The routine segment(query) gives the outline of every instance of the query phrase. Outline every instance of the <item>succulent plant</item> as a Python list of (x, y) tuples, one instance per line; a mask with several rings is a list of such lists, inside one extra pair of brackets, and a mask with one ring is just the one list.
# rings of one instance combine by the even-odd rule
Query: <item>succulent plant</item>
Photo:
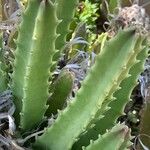
[[(16, 49), (14, 53), (14, 57), (12, 78), (10, 84), (10, 90), (12, 91), (13, 101), (15, 105), (15, 111), (14, 116), (16, 127), (16, 131), (13, 136), (20, 138), (29, 132), (34, 132), (38, 130), (37, 134), (40, 133), (39, 137), (27, 141), (30, 148), (37, 150), (61, 150), (78, 149), (96, 150), (100, 149), (105, 150), (128, 149), (131, 144), (130, 130), (125, 124), (117, 123), (116, 121), (119, 116), (123, 114), (123, 109), (130, 98), (131, 92), (136, 84), (139, 75), (142, 71), (147, 54), (146, 38), (138, 33), (135, 27), (127, 27), (124, 29), (120, 29), (114, 37), (104, 43), (100, 52), (96, 58), (94, 64), (81, 84), (81, 88), (77, 92), (73, 98), (67, 102), (67, 98), (71, 91), (73, 83), (73, 75), (69, 72), (62, 71), (56, 80), (54, 82), (51, 74), (53, 74), (66, 42), (66, 36), (69, 30), (69, 26), (74, 15), (74, 13), (78, 0), (29, 0), (26, 9), (22, 15), (22, 21), (18, 29), (18, 37), (16, 41)], [(44, 121), (46, 116), (49, 120), (54, 114), (55, 116), (51, 124), (47, 125)], [(4, 70), (0, 67), (0, 76), (1, 82), (5, 81)], [(13, 145), (13, 141), (10, 141), (8, 145)], [(5, 91), (6, 87), (4, 87), (1, 91)], [(5, 63), (0, 59), (1, 64)], [(19, 139), (15, 141), (19, 143)]]

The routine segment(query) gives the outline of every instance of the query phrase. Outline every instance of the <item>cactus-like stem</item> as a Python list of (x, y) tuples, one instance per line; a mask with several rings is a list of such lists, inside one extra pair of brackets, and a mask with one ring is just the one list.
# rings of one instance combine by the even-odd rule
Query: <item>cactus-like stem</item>
[[(90, 140), (91, 139), (95, 140), (98, 136), (98, 134), (104, 134), (106, 130), (106, 129), (110, 129), (116, 122), (119, 116), (124, 114), (124, 108), (126, 104), (130, 99), (130, 96), (132, 91), (137, 83), (138, 78), (140, 73), (142, 72), (145, 60), (147, 56), (147, 51), (144, 47), (144, 49), (142, 49), (141, 44), (142, 40), (139, 39), (134, 49), (141, 51), (138, 55), (137, 58), (140, 62), (137, 63), (132, 66), (129, 72), (130, 76), (128, 78), (124, 79), (120, 85), (121, 89), (117, 91), (114, 93), (114, 97), (117, 99), (113, 101), (109, 104), (109, 107), (112, 108), (105, 113), (103, 118), (96, 121), (95, 126), (87, 131), (88, 132), (82, 135), (81, 134), (80, 140), (75, 143), (73, 147), (73, 149), (78, 149), (78, 150), (82, 149), (82, 145), (86, 146), (87, 145), (89, 144)], [(106, 104), (103, 104), (103, 108), (104, 110), (107, 105), (107, 102)]]
[[(99, 137), (96, 141), (92, 141), (91, 139), (90, 145), (85, 148), (82, 149), (85, 150), (101, 150), (99, 149), (106, 150), (123, 150), (127, 149), (129, 145), (126, 143), (130, 143), (130, 137), (129, 135), (130, 131), (127, 126), (126, 126), (122, 124), (120, 125), (118, 124), (109, 131), (107, 132), (103, 135), (99, 135)], [(121, 149), (122, 148), (124, 149)]]
[[(35, 144), (36, 149), (41, 149), (45, 147), (50, 150), (59, 150), (63, 149), (67, 150), (71, 148), (76, 139), (81, 133), (85, 131), (89, 123), (94, 119), (96, 115), (99, 111), (104, 101), (110, 94), (110, 92), (114, 92), (117, 88), (119, 83), (127, 76), (128, 72), (126, 71), (126, 67), (131, 67), (135, 62), (135, 58), (131, 61), (132, 63), (127, 62), (138, 52), (133, 51), (137, 38), (134, 30), (127, 30), (125, 31), (120, 31), (116, 37), (108, 42), (107, 43), (104, 49), (97, 58), (97, 59), (91, 71), (85, 80), (72, 103), (62, 112), (60, 112), (57, 119), (53, 125), (45, 131), (43, 135), (38, 138)], [(108, 62), (111, 60), (110, 64)], [(130, 64), (130, 66), (126, 66)], [(68, 128), (65, 130), (63, 129)], [(79, 111), (82, 110), (82, 114), (81, 111)]]
[[(107, 112), (105, 113), (105, 117), (99, 121), (98, 125), (100, 126), (96, 126), (101, 129), (99, 131), (102, 135), (105, 131), (106, 127), (108, 129), (112, 127), (115, 123), (117, 120), (119, 116), (124, 114), (124, 110), (125, 106), (130, 99), (131, 94), (133, 90), (137, 84), (140, 73), (144, 70), (144, 64), (147, 57), (147, 49), (143, 49), (141, 45), (141, 41), (140, 43), (139, 40), (135, 48), (136, 49), (142, 50), (141, 51), (136, 58), (139, 62), (133, 65), (129, 72), (130, 75), (131, 76), (122, 81), (122, 83), (120, 85), (121, 89), (117, 91), (114, 93), (114, 97), (116, 97), (116, 100), (112, 101), (109, 106), (112, 108)], [(101, 126), (101, 122), (103, 124), (105, 124), (105, 129)], [(110, 118), (112, 119), (107, 119)]]
[[(25, 77), (26, 68), (28, 61), (29, 57), (28, 57), (30, 50), (30, 49), (32, 42), (32, 36), (34, 28), (35, 22), (40, 3), (40, 1), (34, 0), (30, 0), (28, 4), (28, 6), (24, 14), (23, 15), (22, 21), (20, 26), (18, 38), (16, 42), (17, 46), (17, 48), (15, 52), (15, 56), (14, 69), (13, 76), (12, 74), (13, 82), (12, 89), (14, 97), (15, 97), (14, 101), (16, 108), (15, 115), (15, 119), (17, 123), (19, 123), (20, 113), (22, 108), (23, 90), (24, 83)], [(30, 11), (31, 10), (33, 11)]]
[[(55, 0), (56, 4), (58, 4), (57, 7), (57, 16), (60, 21), (61, 19), (61, 21), (57, 28), (57, 34), (59, 34), (59, 36), (56, 40), (55, 46), (58, 51), (57, 52), (54, 56), (53, 59), (53, 61), (57, 62), (61, 55), (64, 44), (65, 46), (66, 40), (66, 35), (68, 34), (69, 30), (69, 26), (74, 15), (76, 6), (77, 6), (78, 0)], [(56, 63), (52, 66), (51, 71), (53, 71), (54, 70), (57, 64)]]
[(73, 85), (74, 77), (72, 73), (67, 70), (63, 70), (58, 77), (54, 83), (52, 93), (53, 93), (49, 100), (47, 104), (49, 105), (49, 107), (46, 112), (46, 116), (51, 116), (53, 114), (55, 115), (56, 114), (58, 109), (61, 110), (63, 107), (72, 89)]
[(69, 26), (74, 15), (75, 9), (77, 5), (78, 1), (79, 0), (69, 0), (71, 1), (65, 0), (55, 0), (58, 5), (57, 8), (57, 16), (59, 20), (63, 20), (62, 21), (58, 26), (57, 29), (57, 33), (61, 35), (57, 38), (56, 43), (56, 49), (61, 50), (64, 45), (66, 41), (66, 36), (69, 30)]
[[(16, 98), (15, 103), (17, 107), (17, 112), (21, 111), (21, 128), (24, 130), (28, 130), (33, 128), (37, 126), (42, 119), (46, 110), (46, 104), (48, 97), (48, 86), (49, 70), (52, 63), (52, 57), (55, 52), (56, 28), (58, 24), (58, 21), (56, 17), (56, 5), (51, 2), (50, 0), (44, 1), (30, 0), (26, 11), (23, 17), (23, 21), (21, 25), (19, 37), (17, 41), (17, 48), (15, 56), (16, 56), (15, 65), (13, 76), (13, 93)], [(27, 27), (28, 33), (26, 30)], [(23, 38), (26, 37), (26, 39)], [(19, 105), (18, 102), (16, 102), (19, 101)], [(22, 109), (21, 107), (22, 104)]]

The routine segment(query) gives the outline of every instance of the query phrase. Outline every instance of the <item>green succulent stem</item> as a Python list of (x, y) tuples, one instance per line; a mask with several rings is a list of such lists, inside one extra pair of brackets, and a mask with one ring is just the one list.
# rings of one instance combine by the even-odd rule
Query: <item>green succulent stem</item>
[(57, 114), (57, 110), (62, 110), (64, 105), (67, 101), (66, 102), (67, 98), (71, 92), (73, 85), (74, 77), (73, 73), (69, 72), (69, 70), (65, 70), (67, 69), (63, 70), (61, 71), (63, 72), (61, 72), (56, 80), (52, 86), (53, 86), (52, 94), (50, 98), (47, 103), (48, 106), (49, 104), (49, 106), (46, 112), (46, 116), (50, 116), (49, 117), (53, 114), (53, 115)]
[[(130, 131), (128, 127), (122, 124), (122, 125), (117, 124), (117, 125), (113, 127), (110, 131), (107, 132), (103, 135), (99, 135), (99, 137), (96, 141), (92, 141), (92, 139), (90, 145), (85, 148), (82, 149), (87, 150), (101, 150), (99, 149), (106, 150), (123, 150), (127, 149), (129, 145), (128, 144), (124, 144), (127, 146), (123, 147), (122, 146), (125, 142), (128, 143), (130, 142), (129, 133)], [(119, 149), (122, 147), (124, 149)]]
[(96, 140), (98, 138), (98, 134), (104, 134), (106, 131), (106, 129), (110, 129), (111, 128), (115, 125), (118, 118), (120, 116), (124, 114), (124, 110), (125, 106), (130, 99), (130, 96), (133, 90), (137, 83), (138, 79), (138, 78), (144, 67), (144, 63), (147, 56), (147, 50), (142, 48), (142, 41), (143, 41), (140, 37), (136, 44), (134, 49), (140, 52), (137, 56), (136, 60), (140, 61), (136, 63), (130, 68), (129, 72), (130, 76), (122, 81), (120, 85), (121, 89), (120, 89), (114, 93), (114, 95), (113, 96), (117, 99), (109, 103), (108, 104), (109, 100), (107, 103), (104, 103), (102, 108), (105, 110), (105, 108), (107, 105), (111, 108), (107, 111), (104, 111), (103, 118), (101, 116), (101, 118), (96, 120), (95, 125), (94, 127), (89, 129), (86, 133), (80, 136), (80, 140), (75, 143), (73, 147), (73, 149), (77, 149), (78, 150), (82, 149), (83, 144), (85, 146), (89, 145), (90, 139)]
[[(46, 103), (49, 95), (48, 92), (48, 81), (50, 74), (49, 70), (52, 63), (52, 58), (55, 52), (55, 41), (57, 36), (56, 33), (56, 28), (58, 24), (58, 20), (57, 20), (55, 11), (56, 7), (50, 0), (44, 1), (30, 0), (26, 11), (23, 16), (23, 20), (20, 29), (20, 33), (17, 42), (17, 46), (15, 64), (13, 76), (13, 93), (16, 98), (14, 101), (17, 107), (16, 113), (21, 112), (21, 116), (20, 122), (22, 130), (27, 131), (25, 130), (30, 130), (35, 127), (40, 123), (44, 116), (44, 114), (47, 108)], [(23, 39), (26, 37), (26, 40)], [(28, 28), (28, 32), (26, 31)]]
[[(126, 71), (126, 67), (130, 67), (126, 65), (132, 66), (136, 60), (134, 59), (131, 61), (130, 59), (137, 52), (133, 51), (136, 43), (137, 37), (134, 30), (127, 30), (125, 31), (120, 31), (117, 36), (108, 42), (107, 43), (102, 52), (97, 58), (95, 64), (88, 75), (83, 83), (81, 88), (78, 92), (75, 98), (69, 106), (63, 111), (59, 113), (58, 117), (55, 122), (50, 128), (46, 129), (45, 133), (37, 139), (36, 143), (35, 143), (34, 147), (41, 149), (45, 147), (50, 150), (59, 150), (63, 149), (67, 150), (71, 148), (73, 144), (77, 139), (80, 134), (85, 131), (90, 122), (95, 118), (101, 107), (105, 99), (112, 93), (117, 89), (119, 83), (127, 76), (128, 72)], [(110, 65), (108, 62), (111, 60)], [(132, 62), (130, 65), (129, 60)], [(82, 113), (79, 111), (82, 110)]]
[(56, 54), (54, 55), (53, 60), (56, 63), (51, 67), (51, 71), (54, 71), (56, 67), (58, 59), (59, 59), (62, 53), (63, 49), (64, 45), (65, 47), (66, 41), (66, 37), (69, 31), (69, 27), (74, 15), (76, 6), (77, 6), (78, 2), (78, 0), (55, 0), (55, 2), (57, 5), (57, 11), (56, 9), (57, 17), (60, 21), (61, 19), (61, 21), (57, 28), (57, 34), (59, 35), (57, 39), (56, 38), (55, 46), (57, 50), (58, 50)]
[(78, 0), (69, 0), (71, 1), (63, 0), (56, 0), (54, 1), (58, 4), (57, 9), (57, 16), (59, 20), (62, 20), (58, 26), (57, 29), (57, 33), (61, 35), (56, 39), (56, 49), (61, 50), (62, 48), (65, 44), (66, 40), (66, 36), (69, 30), (69, 26), (73, 18), (75, 11), (75, 9), (78, 3)]
[[(17, 48), (15, 52), (14, 73), (13, 71), (12, 80), (13, 78), (12, 88), (13, 94), (15, 98), (14, 101), (16, 107), (15, 116), (15, 117), (17, 124), (19, 124), (20, 116), (21, 115), (19, 115), (22, 109), (22, 100), (24, 96), (23, 95), (24, 91), (23, 91), (25, 76), (26, 68), (28, 61), (29, 57), (28, 55), (30, 52), (30, 48), (32, 44), (32, 36), (34, 29), (35, 21), (40, 4), (40, 1), (34, 0), (30, 0), (24, 14), (22, 14), (22, 16), (23, 18), (20, 26), (18, 38), (16, 42)], [(29, 11), (32, 10), (32, 13)]]

